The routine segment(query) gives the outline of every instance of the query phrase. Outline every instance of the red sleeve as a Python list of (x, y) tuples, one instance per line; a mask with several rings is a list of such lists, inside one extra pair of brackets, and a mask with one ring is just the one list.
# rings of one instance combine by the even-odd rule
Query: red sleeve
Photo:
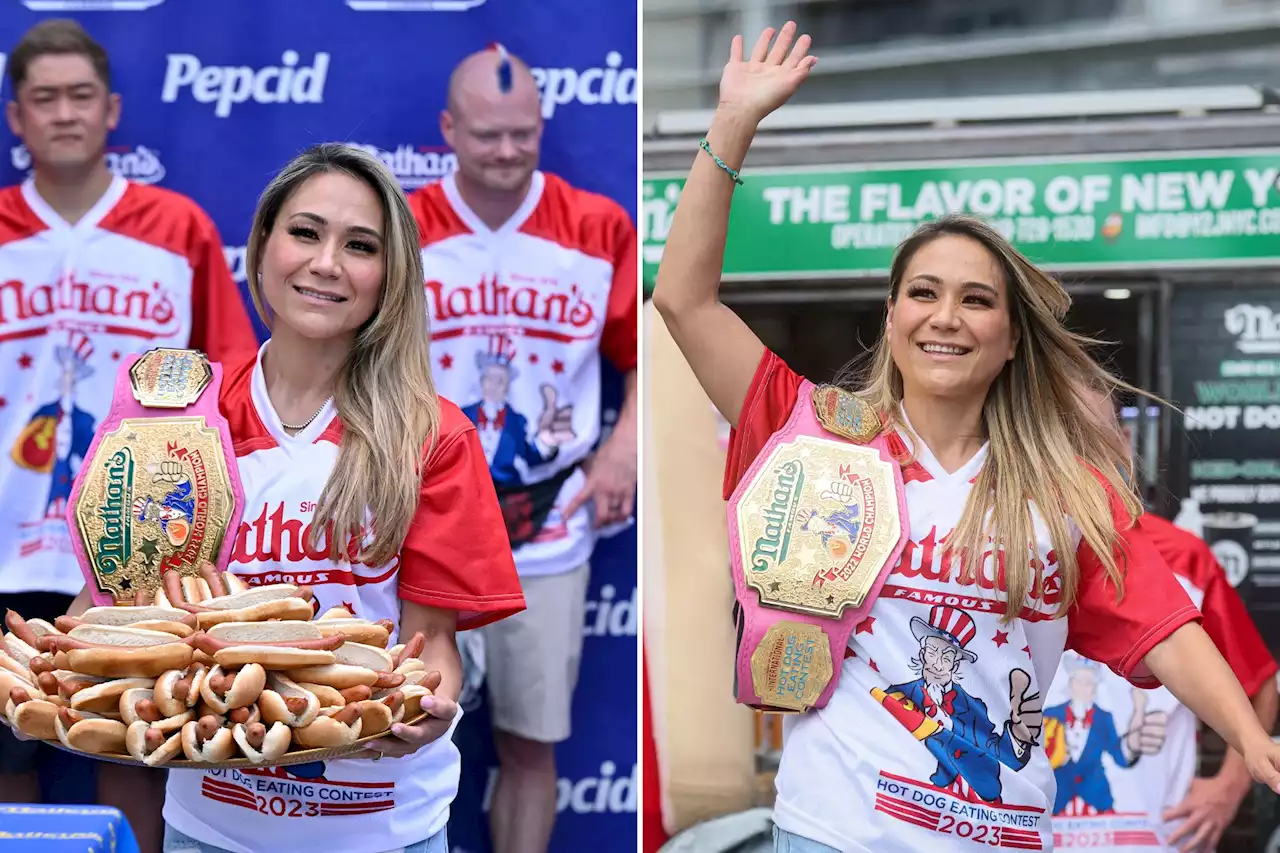
[(1082, 540), (1077, 552), (1080, 577), (1076, 602), (1068, 617), (1067, 647), (1088, 658), (1104, 664), (1136, 686), (1155, 689), (1161, 685), (1142, 660), (1156, 646), (1184, 624), (1197, 620), (1201, 616), (1174, 574), (1146, 534), (1132, 523), (1119, 496), (1112, 492), (1110, 496), (1113, 519), (1123, 541), (1116, 555), (1117, 564), (1124, 576), (1125, 593), (1118, 602), (1116, 585), (1107, 577), (1103, 564), (1092, 548)]
[[(402, 549), (398, 583), (398, 597), (421, 605), (458, 611), (458, 630), (477, 628), (522, 611), (526, 606), (491, 476), (474, 427), (469, 422), (443, 433), (424, 473), (419, 506)], [(446, 411), (443, 420), (453, 420)]]
[(783, 427), (794, 409), (803, 378), (790, 369), (782, 359), (766, 348), (745, 398), (737, 424), (730, 433), (723, 486), (723, 499), (728, 500), (741, 479), (773, 434)]
[(227, 265), (220, 237), (213, 223), (205, 216), (195, 232), (192, 246), (188, 249), (188, 258), (193, 270), (192, 293), (192, 320), (191, 347), (205, 352), (212, 361), (223, 362), (235, 360), (237, 356), (257, 352), (258, 342), (239, 290)]
[(613, 261), (614, 275), (608, 302), (606, 318), (600, 346), (602, 354), (624, 375), (636, 369), (638, 358), (638, 302), (637, 275), (638, 259), (636, 230), (624, 213), (619, 217)]
[(1240, 596), (1230, 585), (1223, 570), (1207, 546), (1197, 550), (1195, 557), (1206, 564), (1202, 568), (1207, 582), (1200, 610), (1203, 616), (1203, 627), (1232, 669), (1248, 696), (1255, 696), (1265, 681), (1275, 675), (1280, 669), (1254, 624)]

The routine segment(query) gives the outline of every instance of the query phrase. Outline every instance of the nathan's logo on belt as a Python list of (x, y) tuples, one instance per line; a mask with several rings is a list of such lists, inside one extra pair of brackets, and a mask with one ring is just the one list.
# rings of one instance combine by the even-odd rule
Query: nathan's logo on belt
[(779, 466), (772, 472), (775, 484), (771, 503), (761, 511), (761, 518), (764, 522), (764, 535), (756, 539), (751, 559), (752, 571), (767, 571), (771, 566), (787, 559), (791, 538), (791, 531), (799, 506), (799, 499), (805, 477), (803, 465), (799, 460), (791, 460)]
[(98, 517), (103, 521), (103, 531), (96, 544), (93, 558), (102, 574), (112, 574), (119, 570), (127, 559), (127, 544), (131, 539), (131, 519), (127, 506), (133, 488), (134, 466), (132, 455), (128, 448), (121, 448), (108, 459), (104, 466), (106, 470), (105, 498), (98, 510)]

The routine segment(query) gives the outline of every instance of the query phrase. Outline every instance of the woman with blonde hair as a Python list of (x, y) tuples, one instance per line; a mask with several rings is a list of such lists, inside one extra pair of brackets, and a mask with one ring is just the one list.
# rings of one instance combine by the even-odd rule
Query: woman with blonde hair
[(311, 586), (320, 613), (338, 606), (365, 620), (389, 620), (396, 626), (389, 645), (422, 631), (427, 641), (421, 654), (434, 695), (422, 703), (431, 715), (418, 725), (394, 724), (389, 735), (369, 744), (375, 761), (364, 757), (270, 770), (217, 771), (171, 770), (166, 793), (164, 850), (249, 853), (267, 850), (448, 853), (445, 828), (458, 785), (461, 757), (450, 739), (462, 674), (454, 631), (479, 626), (523, 610), (524, 603), (492, 482), (474, 427), (455, 405), (436, 396), (431, 377), (422, 272), (415, 221), (394, 176), (376, 159), (349, 146), (323, 143), (304, 151), (279, 173), (261, 195), (249, 237), (247, 267), (253, 301), (272, 335), (253, 359), (225, 366), (218, 406), (228, 421), (247, 503), (228, 570), (251, 584), (292, 582)]
[[(1127, 480), (1131, 460), (1094, 415), (1080, 389), (1129, 388), (1097, 365), (1063, 324), (1069, 296), (989, 226), (971, 217), (949, 216), (924, 224), (900, 246), (892, 264), (885, 327), (860, 384), (849, 389), (881, 420), (881, 433), (903, 476), (908, 541), (870, 610), (851, 635), (835, 687), (824, 707), (788, 718), (774, 810), (776, 850), (785, 851), (962, 851), (988, 846), (1052, 850), (1053, 773), (1041, 742), (1043, 696), (1065, 647), (1102, 662), (1140, 687), (1166, 686), (1243, 755), (1253, 777), (1280, 791), (1280, 749), (1261, 728), (1240, 686), (1197, 622), (1199, 613), (1134, 521), (1142, 509)], [(653, 301), (712, 401), (733, 427), (724, 486), (728, 500), (772, 437), (793, 434), (797, 423), (816, 423), (812, 387), (769, 350), (717, 296), (733, 187), (759, 121), (790, 98), (816, 61), (790, 22), (778, 34), (766, 29), (744, 62), (741, 36), (735, 37), (721, 81), (719, 106), (682, 191), (657, 278)], [(1072, 749), (1090, 749), (1090, 719), (1079, 719), (1067, 737)]]

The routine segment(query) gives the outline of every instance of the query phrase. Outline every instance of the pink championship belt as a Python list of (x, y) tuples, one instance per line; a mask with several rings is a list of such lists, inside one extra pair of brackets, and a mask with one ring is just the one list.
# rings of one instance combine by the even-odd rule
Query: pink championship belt
[(226, 569), (245, 503), (227, 423), (217, 408), (223, 369), (196, 350), (158, 348), (126, 359), (117, 373), (113, 402), (107, 420), (100, 425), (73, 484), (65, 515), (72, 529), (72, 541), (95, 605), (133, 604), (139, 593), (150, 595), (161, 587), (161, 573), (171, 569), (197, 578), (204, 562)]
[(849, 635), (865, 617), (907, 543), (908, 519), (901, 470), (889, 451), (878, 416), (866, 402), (850, 392), (830, 386), (817, 387), (806, 381), (800, 388), (797, 405), (784, 427), (772, 436), (733, 492), (728, 507), (731, 557), (737, 602), (738, 637), (735, 682), (736, 701), (770, 712), (801, 712), (825, 706), (836, 688)]

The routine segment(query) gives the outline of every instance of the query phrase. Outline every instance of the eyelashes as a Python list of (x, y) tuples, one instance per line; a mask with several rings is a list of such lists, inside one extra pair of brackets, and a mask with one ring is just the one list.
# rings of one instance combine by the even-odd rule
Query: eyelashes
[[(288, 228), (287, 233), (296, 238), (308, 240), (317, 240), (319, 235), (316, 230), (307, 226), (297, 225), (293, 225)], [(346, 245), (362, 253), (369, 254), (376, 254), (377, 250), (377, 246), (370, 242), (361, 240), (353, 240)]]

